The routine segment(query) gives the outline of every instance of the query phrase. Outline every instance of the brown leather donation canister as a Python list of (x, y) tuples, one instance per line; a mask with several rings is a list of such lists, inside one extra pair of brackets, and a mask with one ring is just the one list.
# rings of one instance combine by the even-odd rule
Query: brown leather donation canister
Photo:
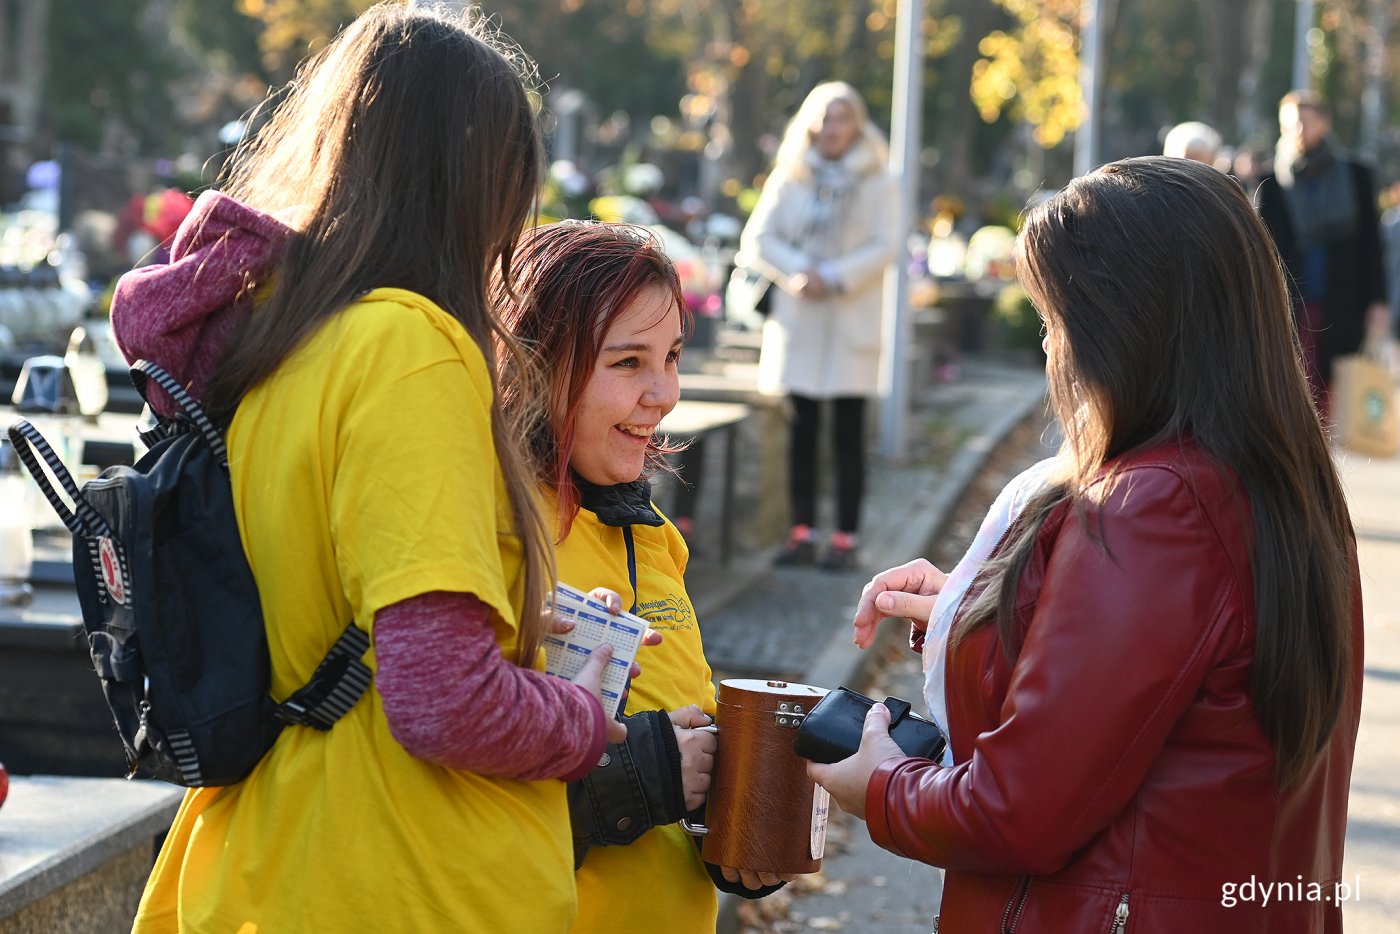
[(824, 849), (829, 795), (806, 777), (806, 762), (794, 752), (794, 736), (804, 717), (827, 692), (822, 688), (776, 680), (723, 680), (718, 691), (718, 742), (707, 809), (702, 858), (710, 864), (772, 873), (810, 873), (819, 870)]

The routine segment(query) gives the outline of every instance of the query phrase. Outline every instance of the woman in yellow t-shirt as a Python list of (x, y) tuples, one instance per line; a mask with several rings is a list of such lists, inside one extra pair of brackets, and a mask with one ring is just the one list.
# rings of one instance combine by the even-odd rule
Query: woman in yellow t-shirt
[(541, 673), (542, 605), (552, 582), (550, 546), (534, 491), (534, 472), (494, 400), (493, 367), (523, 358), (509, 339), (500, 344), (485, 285), (493, 271), (507, 278), (514, 240), (530, 214), (542, 161), (537, 130), (521, 76), (478, 24), (393, 4), (369, 10), (305, 66), (266, 126), (235, 155), (228, 194), (205, 194), (173, 241), (171, 261), (124, 277), (113, 307), (114, 329), (127, 355), (153, 358), (190, 388), (228, 428), (229, 465), (239, 528), (265, 611), (274, 698), (302, 686), (349, 619), (370, 634), (373, 688), (327, 731), (289, 725), (250, 775), (235, 786), (191, 789), (182, 805), (145, 890), (135, 928), (138, 932), (567, 931), (577, 911), (565, 781), (583, 776), (626, 728), (604, 716), (598, 683), (609, 652), (598, 651), (574, 684)]
[[(684, 307), (676, 272), (655, 236), (641, 227), (564, 221), (527, 232), (519, 246), (515, 297), (498, 284), (492, 296), (514, 335), (550, 364), (549, 410), (528, 423), (527, 437), (540, 470), (561, 581), (594, 581), (622, 595), (623, 603), (665, 635), (661, 645), (646, 650), (646, 676), (635, 683), (626, 702), (627, 741), (609, 746), (597, 769), (569, 789), (581, 912), (573, 931), (687, 934), (713, 934), (717, 913), (716, 886), (754, 898), (767, 894), (786, 881), (778, 876), (705, 865), (695, 842), (676, 822), (704, 804), (716, 744), (713, 734), (702, 729), (715, 711), (715, 694), (695, 614), (683, 582), (689, 552), (678, 530), (651, 505), (648, 476), (666, 450), (656, 428), (678, 401)], [(501, 382), (502, 405), (509, 413), (526, 404), (525, 390), (506, 377)]]

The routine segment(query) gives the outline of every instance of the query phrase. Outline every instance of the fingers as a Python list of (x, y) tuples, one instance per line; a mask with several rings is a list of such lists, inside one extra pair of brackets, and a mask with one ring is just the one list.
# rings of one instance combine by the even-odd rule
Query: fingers
[(676, 740), (680, 754), (682, 785), (686, 809), (693, 810), (703, 805), (711, 785), (711, 776), (714, 766), (714, 754), (717, 744), (716, 737), (710, 731), (689, 728), (689, 724), (693, 723), (698, 726), (707, 725), (709, 720), (694, 704), (671, 712), (667, 714), (676, 728)]
[[(647, 630), (641, 637), (641, 643), (644, 646), (659, 646), (661, 643), (662, 635), (648, 625)], [(641, 665), (634, 661), (629, 670), (629, 674), (635, 678), (640, 678), (641, 674)]]
[(889, 710), (882, 702), (872, 705), (865, 718), (863, 729), (863, 742), (866, 737), (883, 737), (888, 738), (890, 730), (891, 715)]
[(916, 625), (921, 623), (926, 625), (931, 617), (937, 599), (937, 595), (923, 595), (894, 591), (886, 591), (877, 595), (874, 601), (875, 608), (884, 618), (893, 617), (902, 617), (912, 620)]
[(825, 780), (830, 769), (830, 765), (809, 761), (806, 764), (806, 773), (808, 778), (816, 784), (826, 787)]
[(550, 632), (557, 635), (562, 635), (570, 633), (575, 629), (576, 625), (575, 621), (556, 615), (551, 608), (546, 608), (542, 615), (546, 616), (546, 621)]
[(591, 652), (578, 672), (573, 679), (573, 683), (585, 689), (595, 697), (603, 707), (607, 718), (606, 740), (611, 743), (626, 742), (627, 730), (624, 724), (607, 715), (608, 705), (602, 696), (601, 684), (605, 670), (613, 655), (613, 645), (604, 642)]
[(863, 595), (872, 595), (885, 590), (903, 591), (925, 595), (936, 594), (941, 590), (948, 576), (924, 558), (918, 558), (902, 565), (889, 569), (874, 576), (863, 591)]
[(742, 882), (745, 887), (752, 890), (783, 883), (790, 882), (797, 878), (798, 874), (792, 873), (775, 873), (721, 866), (719, 871), (728, 882)]
[(713, 765), (713, 758), (707, 755), (703, 757), (705, 761), (702, 765), (703, 770), (687, 775), (683, 783), (684, 801), (688, 811), (696, 810), (704, 804), (711, 785), (711, 779), (710, 770)]
[(668, 716), (675, 727), (686, 729), (711, 725), (711, 718), (702, 711), (698, 705), (691, 704), (668, 712)]
[(591, 652), (578, 672), (573, 679), (574, 683), (587, 690), (601, 701), (601, 684), (606, 667), (610, 661), (613, 653), (613, 646), (608, 643), (603, 643)]
[(589, 592), (589, 596), (603, 604), (607, 607), (609, 613), (616, 615), (622, 612), (622, 600), (619, 594), (607, 588), (597, 587)]
[(925, 559), (920, 558), (878, 574), (864, 587), (853, 618), (853, 642), (862, 648), (868, 648), (873, 642), (878, 624), (887, 617), (902, 615), (881, 609), (877, 604), (878, 597), (887, 592), (903, 592), (918, 595), (935, 595), (940, 592), (946, 580), (946, 575)]
[(756, 871), (745, 869), (739, 869), (738, 873), (741, 881), (745, 888), (755, 890), (768, 886), (775, 885), (780, 881), (780, 877), (774, 873)]

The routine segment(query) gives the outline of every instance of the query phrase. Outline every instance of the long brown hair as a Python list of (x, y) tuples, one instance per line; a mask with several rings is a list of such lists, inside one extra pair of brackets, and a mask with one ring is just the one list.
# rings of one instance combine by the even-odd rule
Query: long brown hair
[[(498, 278), (491, 295), (497, 312), (516, 338), (547, 363), (547, 384), (539, 394), (511, 367), (503, 367), (500, 377), (501, 405), (523, 429), (537, 467), (539, 480), (556, 491), (560, 521), (559, 540), (567, 535), (580, 500), (570, 467), (577, 413), (610, 326), (647, 287), (664, 290), (681, 313), (683, 332), (689, 334), (691, 314), (684, 300), (677, 271), (654, 233), (637, 226), (576, 221), (566, 221), (533, 229), (519, 241), (515, 295)], [(653, 436), (647, 447), (647, 472), (668, 469), (662, 455), (679, 450), (663, 437)]]
[[(385, 3), (371, 8), (301, 67), (265, 126), (233, 155), (227, 187), (231, 195), (262, 211), (283, 216), (296, 230), (261, 302), (211, 380), (208, 396), (215, 417), (229, 420), (240, 399), (270, 375), (329, 318), (365, 292), (378, 287), (400, 287), (429, 297), (461, 322), (493, 368), (497, 347), (518, 358), (518, 346), (492, 313), (485, 296), (493, 268), (509, 284), (514, 242), (533, 212), (543, 160), (537, 125), (525, 84), (532, 67), (521, 53), (505, 44), (478, 13), (465, 17)], [(512, 428), (493, 407), (493, 435), (523, 548), (525, 589), (518, 639), (520, 663), (532, 664), (542, 633), (541, 607), (551, 583), (551, 554), (534, 495), (533, 472)]]
[(1051, 401), (1065, 434), (1066, 478), (1028, 503), (982, 593), (959, 625), (959, 636), (996, 620), (1004, 647), (1015, 652), (1014, 608), (1017, 585), (1046, 517), (1068, 500), (1083, 517), (1093, 505), (1076, 496), (1107, 463), (1127, 453), (1168, 439), (1188, 439), (1237, 476), (1253, 519), (1253, 575), (1257, 634), (1251, 678), (1254, 709), (1276, 752), (1277, 776), (1284, 787), (1301, 779), (1330, 735), (1346, 696), (1351, 658), (1352, 531), (1345, 501), (1303, 371), (1283, 273), (1269, 235), (1235, 179), (1189, 160), (1149, 157), (1113, 163), (1077, 180), (1029, 214), (1018, 243), (1018, 275), (1049, 327)]

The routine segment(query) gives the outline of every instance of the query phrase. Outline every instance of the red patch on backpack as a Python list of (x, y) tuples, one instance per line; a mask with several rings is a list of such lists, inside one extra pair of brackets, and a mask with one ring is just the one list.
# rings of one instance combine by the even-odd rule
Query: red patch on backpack
[(112, 599), (119, 604), (125, 604), (126, 597), (121, 564), (114, 541), (110, 537), (104, 536), (99, 539), (99, 555), (104, 585)]

